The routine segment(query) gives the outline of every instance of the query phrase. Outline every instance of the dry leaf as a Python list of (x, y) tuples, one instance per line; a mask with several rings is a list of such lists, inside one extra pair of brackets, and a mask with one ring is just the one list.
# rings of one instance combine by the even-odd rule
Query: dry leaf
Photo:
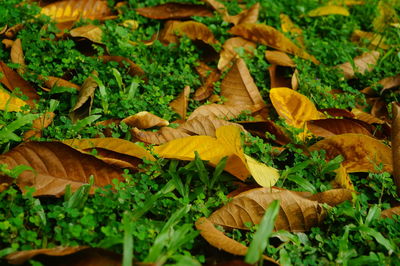
[(0, 62), (0, 72), (2, 73), (2, 77), (0, 78), (0, 82), (5, 85), (8, 89), (12, 91), (16, 88), (19, 88), (21, 92), (29, 98), (26, 102), (33, 108), (35, 107), (35, 99), (37, 102), (40, 98), (40, 97), (36, 92), (35, 88), (26, 81), (17, 73), (6, 65), (4, 62)]
[(311, 55), (310, 55), (305, 51), (297, 46), (289, 39), (280, 32), (274, 28), (270, 26), (262, 24), (252, 24), (248, 23), (246, 24), (242, 24), (235, 26), (229, 30), (229, 33), (237, 35), (254, 42), (269, 46), (278, 50), (292, 54), (293, 54), (302, 58), (310, 60), (317, 64), (320, 63)]
[(192, 119), (198, 116), (209, 116), (211, 115), (221, 119), (230, 120), (238, 117), (242, 112), (247, 111), (249, 111), (253, 108), (250, 106), (242, 105), (210, 104), (208, 105), (203, 105), (195, 109), (192, 113), (188, 118), (188, 120)]
[(376, 51), (372, 51), (372, 52), (365, 53), (355, 58), (354, 59), (354, 64), (356, 67), (356, 69), (354, 69), (351, 63), (347, 62), (335, 67), (342, 71), (344, 75), (345, 79), (351, 79), (355, 77), (355, 73), (357, 72), (358, 73), (363, 74), (367, 71), (371, 71), (374, 67), (379, 59), (380, 53)]
[(384, 124), (385, 122), (383, 120), (379, 119), (378, 118), (374, 116), (364, 112), (358, 109), (354, 108), (351, 112), (353, 113), (356, 119), (363, 121), (369, 124)]
[(260, 137), (266, 139), (266, 133), (269, 133), (275, 136), (275, 140), (274, 138), (273, 141), (281, 145), (283, 145), (287, 144), (291, 142), (290, 138), (286, 135), (280, 127), (276, 125), (273, 121), (269, 120), (262, 120), (260, 121), (249, 121), (239, 122), (246, 130), (252, 134)]
[(377, 172), (376, 167), (382, 163), (384, 171), (392, 172), (392, 162), (391, 149), (380, 141), (374, 138), (365, 135), (348, 133), (348, 134), (336, 135), (320, 141), (310, 147), (310, 151), (318, 150), (322, 149), (326, 151), (326, 156), (327, 160), (330, 160), (341, 154), (344, 158), (343, 165), (346, 169), (348, 173), (357, 172)]
[(378, 16), (376, 16), (372, 23), (374, 30), (378, 32), (384, 32), (388, 25), (392, 23), (398, 23), (399, 21), (399, 17), (393, 4), (398, 2), (396, 1), (382, 1), (382, 0), (378, 2), (378, 8), (379, 12)]
[(192, 16), (212, 16), (212, 12), (204, 6), (199, 5), (176, 3), (168, 3), (155, 6), (142, 8), (137, 8), (136, 11), (141, 15), (148, 18), (155, 19), (180, 19), (189, 18)]
[(270, 64), (273, 64), (281, 66), (290, 67), (294, 67), (296, 66), (292, 59), (285, 53), (278, 51), (273, 51), (267, 50), (265, 53), (265, 57)]
[(391, 138), (392, 144), (392, 148), (393, 170), (393, 179), (395, 184), (397, 188), (397, 193), (400, 197), (400, 166), (399, 162), (400, 158), (400, 106), (396, 103), (392, 103), (392, 113), (393, 117), (392, 124), (392, 134)]
[(326, 109), (322, 109), (318, 110), (322, 113), (325, 113), (330, 116), (338, 118), (353, 118), (356, 116), (351, 112), (349, 111), (344, 109), (334, 108), (324, 108)]
[(381, 213), (381, 217), (386, 218), (392, 218), (393, 215), (400, 215), (400, 206), (396, 206), (398, 207), (395, 207), (388, 209), (382, 211)]
[(14, 39), (16, 35), (20, 30), (24, 28), (24, 24), (20, 23), (21, 24), (17, 24), (7, 29), (6, 33), (5, 31), (5, 36), (10, 39)]
[(137, 29), (139, 27), (139, 23), (135, 20), (124, 20), (121, 25), (122, 25), (127, 28), (128, 28), (133, 31)]
[[(398, 87), (400, 86), (400, 74), (398, 74), (398, 75), (390, 77), (385, 78), (379, 81), (375, 86), (378, 85), (382, 86), (382, 88), (379, 94), (382, 94), (384, 91), (389, 90), (393, 88)], [(361, 91), (365, 94), (373, 96), (377, 94), (371, 87), (368, 87), (364, 89)]]
[(223, 19), (228, 22), (232, 23), (235, 25), (243, 24), (248, 23), (255, 23), (257, 22), (260, 8), (260, 3), (256, 3), (247, 10), (241, 11), (238, 15), (230, 16), (227, 12), (223, 14)]
[(6, 110), (10, 112), (13, 111), (19, 112), (22, 111), (21, 108), (22, 107), (28, 104), (28, 103), (24, 101), (19, 98), (12, 95), (7, 91), (0, 87), (0, 110)]
[(271, 188), (256, 188), (242, 193), (234, 197), (232, 201), (216, 211), (208, 218), (212, 223), (230, 228), (249, 229), (245, 224), (250, 223), (255, 225), (259, 223), (270, 203), (275, 200), (280, 200), (280, 210), (274, 225), (275, 230), (286, 230), (292, 232), (304, 232), (320, 224), (326, 215), (325, 209), (316, 201), (307, 199), (287, 190), (279, 190)]
[(132, 76), (138, 75), (139, 76), (144, 76), (145, 74), (144, 70), (139, 66), (129, 59), (121, 56), (100, 56), (99, 58), (104, 62), (106, 62), (113, 61), (119, 63), (120, 68), (121, 67), (125, 67), (126, 65), (126, 63), (129, 67), (128, 73)]
[(221, 96), (226, 97), (226, 103), (230, 105), (235, 105), (237, 104), (242, 105), (253, 106), (252, 110), (255, 111), (262, 109), (265, 105), (265, 103), (261, 96), (261, 95), (243, 59), (239, 58), (235, 63), (221, 83)]
[(110, 166), (98, 159), (90, 155), (84, 154), (62, 143), (56, 142), (28, 142), (19, 145), (10, 151), (0, 156), (0, 164), (6, 164), (10, 170), (19, 165), (26, 165), (33, 168), (34, 171), (27, 170), (21, 174), (17, 180), (17, 184), (22, 191), (25, 191), (26, 186), (34, 187), (36, 190), (33, 195), (37, 196), (48, 195), (59, 196), (63, 195), (66, 185), (71, 185), (71, 190), (74, 191), (84, 184), (87, 184), (90, 176), (94, 176), (95, 187), (102, 187), (106, 185), (112, 184), (111, 180), (115, 178), (123, 181), (122, 172), (118, 169)]
[(238, 53), (237, 55), (236, 49), (241, 48), (249, 54), (252, 54), (253, 52), (256, 48), (256, 44), (250, 41), (244, 39), (240, 37), (234, 37), (227, 40), (226, 40), (222, 47), (222, 50), (220, 54), (220, 58), (218, 64), (218, 69), (220, 70), (224, 70), (228, 68), (233, 60), (233, 59), (238, 58)]
[(112, 166), (120, 168), (127, 168), (134, 171), (140, 171), (139, 165), (143, 163), (142, 159), (141, 159), (120, 153), (105, 149), (99, 148), (87, 148), (89, 149), (84, 149), (83, 151), (88, 154), (93, 154), (94, 149), (96, 153), (96, 157), (106, 163)]
[(17, 38), (13, 43), (11, 47), (10, 58), (11, 56), (11, 62), (14, 63), (18, 64), (20, 65), (17, 71), (21, 76), (26, 70), (26, 65), (24, 57), (24, 55), (22, 47), (21, 39)]
[(74, 37), (82, 37), (88, 39), (93, 42), (96, 43), (102, 44), (102, 31), (100, 27), (90, 24), (91, 25), (87, 25), (72, 29), (70, 32), (71, 36)]
[(162, 127), (161, 129), (155, 132), (147, 131), (142, 131), (134, 127), (131, 131), (133, 137), (137, 140), (146, 143), (151, 144), (155, 144), (157, 145), (165, 143), (172, 140), (179, 139), (190, 136), (187, 132), (181, 129), (176, 129), (169, 127)]
[(8, 49), (11, 48), (14, 42), (13, 40), (8, 39), (4, 39), (1, 41), (2, 43), (5, 47), (6, 48)]
[(46, 128), (52, 123), (55, 116), (55, 113), (51, 112), (46, 112), (38, 118), (33, 121), (32, 125), (32, 129), (24, 133), (24, 140), (26, 140), (32, 137), (40, 138), (42, 135), (42, 130)]
[(339, 15), (348, 16), (350, 15), (348, 10), (341, 6), (330, 5), (326, 6), (323, 6), (312, 10), (307, 13), (308, 16), (313, 17), (331, 15)]
[(304, 128), (306, 121), (319, 119), (323, 116), (316, 108), (314, 104), (305, 96), (291, 89), (281, 87), (283, 88), (274, 88), (270, 90), (270, 98), (273, 105), (279, 115), (280, 116), (285, 119), (286, 123), (294, 127), (299, 128)]
[[(268, 67), (268, 69), (270, 77), (270, 88), (274, 88), (285, 87), (290, 88), (292, 85), (292, 78), (288, 77), (287, 75), (288, 69), (287, 67), (283, 67), (273, 64), (272, 65)], [(291, 69), (288, 70), (291, 71)]]
[(329, 118), (327, 119), (323, 119), (307, 121), (307, 126), (308, 130), (312, 132), (315, 136), (326, 137), (348, 133), (363, 134), (372, 137), (372, 134), (364, 127), (361, 124), (349, 119), (337, 119)]
[[(94, 92), (98, 85), (96, 81), (90, 76), (84, 81), (84, 82), (79, 92), (78, 99), (76, 103), (70, 112), (70, 117), (74, 124), (77, 121), (86, 117), (90, 114), (91, 107), (94, 99)], [(92, 74), (93, 75), (97, 77), (98, 75), (97, 71), (93, 71)]]
[(210, 45), (218, 43), (210, 29), (205, 25), (199, 22), (191, 21), (182, 22), (178, 21), (167, 21), (163, 29), (160, 34), (160, 41), (165, 44), (174, 43), (178, 43), (177, 33), (179, 37), (180, 36), (184, 35), (193, 40), (199, 40), (205, 43)]
[(123, 122), (130, 127), (134, 127), (140, 129), (146, 129), (154, 127), (161, 127), (168, 126), (169, 122), (153, 114), (146, 111), (143, 111), (125, 118), (120, 122)]
[(339, 168), (335, 170), (336, 175), (334, 181), (333, 180), (334, 185), (339, 186), (337, 187), (345, 188), (350, 190), (355, 191), (354, 185), (353, 184), (348, 173), (347, 172), (345, 166), (344, 168), (342, 164), (341, 163)]
[(115, 138), (95, 138), (91, 139), (74, 139), (64, 140), (63, 143), (73, 148), (83, 150), (88, 149), (99, 148), (112, 151), (118, 153), (142, 159), (144, 158), (151, 161), (155, 161), (155, 158), (147, 150), (140, 146), (132, 142), (123, 139)]
[(41, 14), (46, 15), (53, 19), (57, 23), (69, 21), (73, 21), (77, 20), (81, 18), (88, 19), (104, 19), (112, 14), (110, 9), (108, 8), (107, 1), (101, 0), (65, 0), (52, 3), (46, 6), (41, 9)]
[(189, 86), (185, 86), (183, 90), (178, 96), (176, 99), (171, 102), (170, 102), (169, 106), (183, 119), (185, 120), (186, 119), (186, 115), (188, 103), (190, 92), (190, 88)]
[(201, 63), (199, 67), (196, 67), (196, 69), (199, 74), (202, 78), (203, 82), (202, 86), (197, 89), (196, 90), (194, 94), (193, 99), (197, 101), (205, 100), (211, 96), (214, 90), (214, 82), (218, 81), (220, 78), (220, 73), (216, 70), (207, 66), (206, 64), (202, 63)]
[(264, 187), (269, 188), (276, 184), (280, 176), (279, 171), (276, 169), (259, 162), (251, 157), (247, 155), (245, 155), (247, 166), (249, 170), (249, 171), (254, 179), (260, 186)]
[[(202, 217), (196, 221), (195, 225), (197, 230), (199, 230), (202, 237), (211, 245), (226, 252), (236, 255), (245, 256), (247, 252), (248, 248), (244, 245), (228, 237), (214, 227), (213, 223), (204, 217)], [(273, 263), (278, 264), (275, 260), (264, 255), (263, 254), (263, 259), (267, 260)]]
[(4, 25), (0, 30), (0, 35), (2, 35), (7, 31), (8, 27), (8, 25)]
[(290, 33), (293, 37), (295, 37), (299, 44), (303, 47), (304, 47), (304, 38), (302, 34), (302, 29), (295, 25), (290, 18), (290, 17), (284, 14), (280, 14), (281, 26), (282, 30), (286, 33), (286, 32)]
[(360, 30), (355, 30), (352, 35), (351, 37), (351, 41), (357, 43), (362, 43), (361, 40), (364, 39), (368, 40), (370, 45), (369, 44), (368, 48), (373, 49), (381, 48), (382, 49), (387, 49), (391, 48), (389, 46), (385, 44), (386, 39), (382, 35), (375, 33), (362, 31)]
[(299, 73), (297, 69), (296, 69), (293, 74), (292, 76), (291, 83), (291, 88), (294, 90), (298, 90), (299, 84)]
[(47, 87), (50, 89), (52, 89), (54, 87), (64, 87), (73, 88), (77, 90), (78, 92), (80, 89), (81, 88), (77, 85), (61, 78), (50, 76), (46, 76), (48, 77), (39, 77), (39, 79), (43, 80), (46, 87)]
[(229, 125), (237, 126), (241, 128), (243, 128), (239, 125), (216, 117), (210, 116), (197, 116), (187, 121), (179, 127), (181, 128), (179, 129), (184, 129), (186, 131), (194, 134), (215, 137), (215, 130), (222, 126)]

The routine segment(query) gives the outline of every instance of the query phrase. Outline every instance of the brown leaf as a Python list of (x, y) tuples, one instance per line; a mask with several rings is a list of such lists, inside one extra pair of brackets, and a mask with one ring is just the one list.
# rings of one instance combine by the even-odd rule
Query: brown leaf
[(96, 43), (102, 44), (102, 31), (100, 27), (90, 24), (91, 25), (87, 25), (72, 29), (70, 32), (71, 36), (74, 37), (82, 37), (88, 39), (93, 42)]
[(132, 76), (138, 75), (139, 76), (144, 76), (145, 74), (144, 70), (139, 66), (129, 59), (121, 56), (100, 56), (99, 58), (104, 62), (115, 61), (113, 62), (118, 62), (121, 67), (125, 67), (126, 65), (124, 64), (128, 64), (129, 68), (128, 73)]
[(6, 37), (10, 39), (16, 38), (15, 37), (16, 35), (20, 30), (24, 28), (24, 24), (20, 23), (22, 24), (17, 24), (7, 29), (6, 33), (5, 34)]
[(11, 48), (14, 42), (13, 40), (8, 39), (4, 39), (3, 38), (2, 43), (5, 47), (5, 48), (9, 49), (7, 48)]
[(292, 59), (285, 53), (283, 52), (277, 51), (273, 51), (267, 50), (265, 53), (265, 57), (270, 64), (274, 64), (280, 66), (290, 67), (294, 67), (296, 66)]
[(34, 101), (37, 100), (37, 102), (40, 98), (40, 97), (36, 92), (35, 88), (26, 81), (17, 73), (6, 65), (4, 62), (0, 62), (0, 72), (2, 73), (2, 77), (0, 78), (0, 82), (5, 85), (8, 89), (12, 91), (16, 88), (19, 88), (21, 92), (29, 98), (26, 102), (33, 108), (35, 105)]
[(215, 133), (216, 129), (222, 126), (227, 125), (234, 125), (243, 128), (239, 125), (235, 123), (229, 122), (225, 120), (221, 119), (211, 116), (197, 116), (192, 119), (189, 120), (182, 125), (181, 124), (180, 129), (183, 129), (188, 132), (199, 135), (205, 135), (215, 137)]
[(290, 18), (290, 17), (282, 13), (281, 15), (280, 13), (281, 27), (284, 33), (289, 32), (293, 37), (295, 37), (301, 46), (304, 46), (304, 39), (302, 33), (302, 29), (295, 25)]
[(41, 9), (41, 13), (50, 17), (57, 23), (69, 21), (73, 21), (77, 20), (81, 18), (86, 19), (93, 19), (91, 20), (100, 19), (105, 19), (112, 14), (110, 9), (108, 8), (107, 1), (101, 0), (63, 0), (65, 1), (60, 1), (47, 5)]
[(338, 189), (332, 189), (322, 192), (314, 194), (307, 198), (310, 200), (316, 201), (320, 203), (325, 203), (331, 206), (335, 206), (343, 202), (348, 200), (348, 201), (352, 200), (354, 191), (348, 189), (342, 188)]
[(185, 86), (183, 90), (178, 96), (176, 99), (171, 102), (170, 102), (169, 106), (183, 119), (185, 120), (186, 119), (186, 115), (188, 103), (190, 92), (190, 88), (189, 86)]
[(241, 11), (238, 15), (230, 16), (227, 12), (223, 14), (223, 19), (228, 22), (232, 23), (235, 25), (243, 24), (248, 23), (255, 23), (257, 22), (260, 8), (260, 3), (256, 3), (247, 10)]
[(369, 124), (384, 124), (385, 122), (383, 120), (379, 119), (378, 118), (374, 116), (364, 112), (358, 109), (354, 108), (351, 112), (353, 113), (356, 119), (363, 121)]
[(320, 63), (311, 55), (310, 55), (302, 49), (297, 46), (289, 39), (280, 32), (274, 28), (270, 26), (262, 24), (254, 24), (248, 23), (246, 24), (242, 24), (235, 26), (229, 30), (229, 33), (237, 35), (254, 42), (269, 46), (276, 49), (287, 53), (296, 55), (302, 58), (310, 60), (317, 64)]
[(99, 148), (89, 148), (87, 149), (81, 150), (88, 154), (92, 155), (95, 149), (96, 153), (96, 157), (106, 163), (112, 166), (120, 168), (126, 168), (130, 169), (134, 171), (139, 171), (139, 165), (143, 163), (142, 159), (141, 159), (120, 153), (112, 151), (107, 149)]
[(385, 44), (386, 39), (382, 36), (380, 34), (358, 30), (355, 30), (352, 35), (351, 37), (351, 41), (357, 43), (361, 43), (362, 45), (362, 40), (364, 39), (368, 40), (369, 44), (368, 48), (371, 49), (375, 49), (380, 48), (385, 50), (390, 48), (389, 46)]
[(344, 188), (348, 189), (352, 191), (355, 191), (355, 189), (350, 177), (345, 167), (343, 167), (343, 164), (340, 164), (340, 167), (333, 171), (336, 173), (335, 178), (331, 183), (332, 183), (334, 187)]
[(254, 111), (261, 109), (265, 106), (265, 103), (261, 96), (261, 95), (243, 59), (239, 58), (232, 67), (226, 76), (221, 83), (221, 95), (227, 99), (226, 103), (230, 105), (237, 105), (235, 104), (252, 106)]
[(40, 138), (42, 135), (42, 130), (46, 128), (52, 123), (55, 116), (55, 113), (51, 112), (46, 112), (38, 118), (33, 121), (32, 125), (32, 129), (24, 133), (24, 140), (26, 140), (32, 137)]
[(250, 41), (244, 39), (240, 37), (234, 37), (227, 40), (226, 40), (222, 47), (222, 50), (220, 54), (220, 58), (218, 64), (218, 69), (220, 70), (224, 70), (228, 68), (231, 64), (232, 61), (236, 58), (238, 58), (238, 55), (235, 49), (242, 48), (249, 54), (252, 54), (253, 52), (256, 48), (256, 44)]
[(365, 135), (348, 133), (349, 134), (336, 135), (320, 141), (310, 147), (310, 151), (318, 150), (322, 149), (326, 151), (326, 158), (330, 160), (341, 154), (344, 158), (343, 165), (349, 173), (356, 172), (377, 172), (376, 167), (382, 163), (384, 171), (392, 172), (392, 153), (391, 149), (380, 141), (371, 137)]
[(181, 129), (176, 129), (169, 127), (162, 127), (161, 129), (155, 132), (147, 131), (142, 131), (134, 127), (131, 131), (133, 137), (137, 140), (146, 143), (159, 145), (175, 139), (182, 138), (189, 136), (190, 136), (188, 133)]
[(252, 108), (251, 106), (239, 105), (214, 104), (211, 104), (207, 105), (203, 105), (195, 109), (192, 113), (188, 118), (188, 120), (190, 120), (197, 116), (208, 116), (212, 115), (216, 117), (221, 119), (230, 120), (235, 118), (239, 116), (242, 112), (246, 111), (250, 111)]
[(8, 27), (8, 25), (4, 25), (0, 30), (0, 35), (2, 35), (7, 31)]
[(22, 173), (17, 180), (17, 184), (23, 192), (26, 186), (32, 186), (37, 190), (33, 193), (36, 196), (48, 195), (59, 196), (63, 195), (66, 185), (70, 184), (73, 192), (83, 184), (87, 184), (90, 176), (94, 175), (95, 187), (102, 187), (112, 183), (111, 180), (115, 178), (123, 181), (122, 172), (118, 169), (110, 166), (95, 157), (82, 153), (62, 143), (56, 142), (36, 142), (32, 141), (20, 145), (8, 152), (0, 156), (0, 163), (8, 165), (10, 169), (20, 165), (26, 165), (33, 168), (34, 172), (28, 170)]
[(320, 109), (318, 110), (322, 113), (326, 113), (330, 116), (334, 117), (353, 118), (356, 116), (351, 112), (347, 110), (343, 109), (333, 108), (327, 108), (325, 109)]
[(392, 143), (392, 147), (393, 169), (393, 179), (395, 184), (397, 188), (397, 193), (400, 197), (400, 166), (399, 162), (400, 158), (400, 107), (398, 103), (392, 103), (392, 113), (393, 117), (392, 124), (392, 138), (391, 136)]
[(196, 67), (196, 69), (203, 81), (203, 82), (202, 86), (197, 89), (196, 90), (194, 94), (193, 99), (197, 101), (205, 100), (211, 96), (214, 90), (214, 82), (218, 81), (220, 77), (220, 73), (217, 70), (207, 66), (205, 63), (201, 63), (199, 67)]
[(299, 84), (299, 73), (297, 69), (296, 69), (293, 74), (291, 80), (291, 88), (294, 90), (298, 90)]
[(377, 62), (379, 58), (380, 54), (378, 51), (373, 51), (371, 52), (365, 53), (355, 58), (354, 59), (354, 65), (356, 66), (355, 70), (350, 62), (348, 62), (344, 63), (335, 67), (342, 71), (344, 75), (345, 79), (350, 79), (354, 78), (356, 73), (364, 74), (366, 71), (370, 71), (373, 69)]
[[(385, 78), (381, 80), (376, 84), (374, 85), (381, 85), (382, 87), (380, 94), (381, 94), (385, 91), (400, 86), (400, 74), (398, 74), (398, 75)], [(373, 96), (374, 96), (378, 94), (370, 87), (368, 87), (364, 89), (361, 91), (365, 94)]]
[[(74, 124), (77, 121), (86, 117), (90, 114), (91, 107), (94, 99), (94, 92), (98, 85), (96, 81), (90, 76), (83, 83), (79, 92), (78, 99), (75, 105), (71, 110), (70, 113), (70, 117)], [(93, 75), (97, 77), (98, 75), (97, 71), (93, 71), (92, 74)]]
[(358, 123), (353, 121), (349, 119), (337, 119), (330, 118), (326, 119), (323, 119), (307, 121), (307, 127), (314, 135), (322, 137), (329, 137), (334, 135), (338, 135), (348, 133), (363, 134), (372, 137), (372, 134), (364, 127)]
[(286, 67), (282, 67), (278, 65), (272, 64), (268, 69), (270, 77), (270, 88), (275, 88), (284, 87), (291, 88), (292, 84), (292, 78), (288, 77), (287, 74), (288, 70), (291, 71), (291, 69)]
[(213, 213), (208, 219), (215, 224), (230, 228), (249, 229), (245, 224), (249, 222), (254, 225), (259, 223), (270, 203), (275, 200), (280, 200), (280, 210), (274, 226), (275, 230), (287, 230), (291, 232), (302, 232), (307, 231), (313, 227), (318, 226), (324, 218), (326, 214), (325, 210), (320, 203), (302, 197), (288, 190), (279, 190), (268, 188), (256, 188), (240, 194), (227, 204)]
[(54, 87), (64, 87), (73, 88), (77, 90), (78, 92), (81, 88), (77, 85), (61, 78), (50, 76), (46, 76), (48, 77), (39, 77), (39, 79), (43, 80), (46, 87), (47, 87), (50, 89), (52, 89)]
[(392, 207), (394, 208), (387, 209), (381, 212), (381, 217), (386, 218), (392, 218), (393, 215), (400, 215), (400, 206), (396, 206), (398, 207)]
[(17, 71), (21, 76), (26, 70), (26, 65), (24, 57), (24, 55), (22, 47), (21, 39), (17, 38), (13, 43), (11, 47), (10, 58), (11, 56), (11, 62), (14, 63), (18, 64), (20, 65)]
[(264, 120), (260, 121), (249, 121), (239, 122), (244, 128), (252, 134), (260, 137), (266, 139), (266, 133), (269, 133), (275, 136), (275, 140), (274, 138), (273, 141), (281, 145), (283, 145), (287, 144), (291, 142), (290, 138), (285, 134), (283, 130), (272, 121), (270, 120)]
[[(219, 249), (221, 249), (229, 253), (236, 255), (245, 256), (247, 252), (248, 248), (244, 245), (228, 237), (214, 227), (213, 223), (206, 218), (202, 217), (196, 221), (195, 225), (197, 230), (199, 230), (202, 237), (211, 245)], [(263, 254), (263, 259), (265, 259), (276, 264), (279, 264), (274, 260), (264, 255)]]
[(137, 8), (136, 10), (139, 14), (145, 17), (153, 19), (180, 19), (189, 18), (193, 16), (212, 16), (212, 12), (207, 7), (199, 5), (188, 4), (174, 3), (167, 3), (159, 5), (153, 7)]
[(168, 126), (169, 122), (153, 114), (146, 111), (143, 111), (125, 118), (120, 122), (123, 122), (130, 127), (135, 127), (139, 129), (146, 129), (154, 127), (161, 127)]
[(178, 21), (166, 21), (164, 28), (160, 34), (160, 41), (166, 44), (173, 43), (177, 43), (178, 39), (176, 33), (180, 36), (184, 35), (188, 37), (189, 39), (194, 40), (199, 40), (205, 43), (210, 45), (218, 43), (210, 29), (206, 25), (199, 22), (191, 21), (182, 22)]

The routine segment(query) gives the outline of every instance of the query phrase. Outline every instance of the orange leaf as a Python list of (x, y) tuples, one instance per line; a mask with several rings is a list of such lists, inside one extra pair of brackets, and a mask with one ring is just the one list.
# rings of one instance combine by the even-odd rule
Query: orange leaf
[(55, 113), (51, 112), (46, 112), (38, 118), (33, 121), (32, 125), (32, 129), (24, 133), (24, 140), (28, 139), (34, 136), (38, 138), (42, 136), (42, 130), (46, 128), (52, 123), (55, 116)]
[[(381, 80), (376, 84), (374, 85), (378, 85), (378, 84), (382, 86), (380, 93), (381, 95), (384, 91), (400, 86), (400, 74), (398, 74), (398, 75), (385, 78)], [(368, 87), (364, 89), (361, 91), (365, 94), (370, 95), (377, 95), (376, 91), (375, 91), (370, 87)]]
[(255, 23), (257, 22), (260, 8), (260, 3), (256, 3), (247, 10), (244, 10), (237, 15), (231, 16), (226, 12), (224, 13), (223, 18), (224, 20), (233, 24), (236, 25), (248, 23)]
[(347, 133), (349, 134), (336, 135), (320, 141), (310, 147), (310, 151), (318, 150), (322, 149), (326, 151), (326, 156), (329, 161), (339, 155), (343, 155), (344, 159), (343, 165), (346, 169), (348, 173), (357, 172), (377, 172), (376, 167), (382, 163), (385, 171), (392, 172), (392, 162), (391, 149), (380, 141), (368, 136), (359, 134)]
[(179, 114), (179, 115), (182, 119), (186, 119), (186, 115), (188, 103), (190, 92), (190, 88), (189, 86), (185, 86), (183, 90), (178, 96), (176, 99), (171, 102), (170, 102), (169, 106), (177, 113)]
[(392, 207), (394, 208), (387, 209), (381, 212), (381, 217), (388, 218), (392, 218), (393, 215), (400, 215), (400, 206), (396, 206), (398, 207)]
[(271, 51), (269, 50), (265, 52), (265, 57), (270, 64), (273, 64), (281, 66), (290, 67), (294, 67), (296, 66), (292, 59), (285, 53), (278, 51)]
[(82, 153), (64, 144), (57, 142), (36, 142), (32, 141), (20, 145), (8, 152), (0, 156), (0, 163), (8, 165), (10, 169), (20, 165), (26, 165), (33, 168), (34, 172), (28, 170), (22, 173), (17, 180), (17, 184), (22, 191), (25, 191), (26, 186), (32, 186), (37, 190), (33, 193), (36, 196), (48, 195), (59, 196), (63, 195), (66, 185), (71, 185), (71, 190), (74, 191), (84, 184), (87, 184), (90, 176), (94, 176), (95, 187), (102, 187), (106, 185), (112, 184), (111, 180), (115, 178), (123, 181), (122, 172), (118, 169), (110, 166), (95, 157)]
[(87, 25), (72, 29), (70, 32), (71, 36), (74, 37), (82, 37), (88, 39), (93, 42), (97, 43), (102, 44), (102, 31), (100, 27), (93, 25), (89, 24), (91, 25)]
[(339, 187), (345, 188), (350, 190), (355, 191), (354, 185), (353, 184), (348, 173), (347, 172), (345, 166), (344, 168), (342, 164), (341, 163), (339, 168), (335, 170), (336, 174), (335, 179), (333, 183)]
[(365, 53), (355, 58), (354, 59), (354, 64), (356, 68), (353, 68), (352, 64), (349, 62), (344, 63), (335, 67), (342, 71), (344, 75), (345, 79), (351, 79), (355, 77), (355, 73), (357, 72), (358, 73), (363, 74), (367, 71), (371, 71), (374, 67), (379, 59), (380, 53), (376, 51), (372, 51), (372, 52)]
[(350, 111), (354, 114), (356, 119), (363, 121), (369, 124), (384, 124), (385, 122), (383, 120), (379, 119), (376, 117), (372, 115), (355, 108)]
[(159, 5), (153, 7), (137, 8), (136, 11), (141, 15), (153, 19), (181, 19), (188, 18), (192, 16), (212, 16), (212, 12), (207, 8), (203, 6), (199, 5), (188, 4), (174, 3), (167, 3)]
[(168, 126), (169, 122), (153, 114), (146, 111), (142, 111), (142, 112), (137, 113), (134, 115), (124, 118), (121, 122), (123, 122), (130, 127), (135, 127), (139, 129), (146, 129), (154, 127), (159, 127)]
[(364, 127), (360, 124), (352, 120), (348, 119), (337, 119), (327, 118), (329, 119), (324, 119), (307, 121), (307, 127), (314, 135), (322, 137), (329, 137), (334, 135), (338, 135), (348, 133), (363, 134), (372, 137), (372, 134)]
[(299, 56), (299, 57), (310, 60), (317, 64), (319, 62), (311, 55), (310, 55), (302, 49), (297, 46), (289, 39), (280, 32), (274, 28), (270, 26), (262, 24), (254, 24), (249, 23), (245, 24), (242, 24), (235, 26), (229, 30), (229, 33), (241, 36), (246, 39), (250, 40), (254, 42), (269, 46), (278, 50)]
[(220, 58), (218, 64), (218, 69), (221, 70), (225, 70), (231, 63), (233, 59), (238, 58), (238, 55), (235, 49), (242, 48), (249, 54), (251, 54), (254, 52), (252, 51), (256, 49), (256, 44), (250, 41), (244, 39), (240, 37), (234, 37), (225, 41), (225, 42), (222, 47), (222, 50), (220, 54)]

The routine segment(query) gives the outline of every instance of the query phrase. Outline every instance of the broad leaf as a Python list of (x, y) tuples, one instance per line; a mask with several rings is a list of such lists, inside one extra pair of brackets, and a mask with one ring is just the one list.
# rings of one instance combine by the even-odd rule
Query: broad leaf
[(137, 113), (134, 115), (132, 115), (121, 120), (121, 122), (123, 122), (130, 127), (135, 127), (139, 129), (146, 129), (154, 127), (159, 127), (168, 126), (169, 122), (153, 114), (146, 111), (142, 111), (142, 112)]
[(367, 128), (363, 127), (361, 124), (349, 119), (337, 119), (329, 118), (327, 119), (323, 119), (307, 121), (307, 127), (314, 135), (322, 137), (329, 137), (334, 135), (338, 135), (348, 133), (362, 134), (373, 137)]
[(265, 53), (265, 57), (270, 64), (273, 64), (281, 66), (290, 67), (294, 67), (296, 66), (292, 59), (285, 53), (283, 52), (277, 51), (273, 51), (267, 50)]
[(82, 37), (88, 39), (93, 42), (97, 43), (102, 44), (102, 31), (100, 27), (93, 25), (89, 24), (91, 25), (87, 25), (72, 29), (70, 32), (71, 36), (74, 37)]
[(134, 139), (145, 143), (151, 144), (155, 144), (157, 145), (165, 143), (172, 140), (179, 139), (190, 136), (187, 132), (181, 129), (176, 129), (169, 127), (163, 127), (158, 131), (154, 132), (148, 131), (142, 131), (134, 127), (131, 131), (132, 135)]
[(250, 106), (242, 105), (210, 104), (208, 105), (203, 105), (195, 109), (192, 113), (188, 118), (188, 120), (192, 119), (198, 116), (214, 116), (221, 119), (230, 120), (235, 118), (239, 116), (242, 112), (247, 111), (251, 111), (252, 107)]
[(218, 128), (222, 126), (229, 125), (237, 126), (240, 127), (240, 125), (221, 119), (214, 117), (210, 115), (211, 116), (197, 116), (187, 121), (179, 127), (181, 128), (179, 129), (183, 129), (194, 134), (201, 135), (203, 135), (215, 137), (215, 133)]
[(210, 97), (213, 93), (214, 89), (214, 83), (218, 81), (220, 79), (220, 75), (219, 71), (215, 69), (210, 67), (201, 61), (200, 64), (196, 69), (196, 70), (199, 74), (202, 80), (202, 85), (198, 88), (196, 90), (193, 97), (192, 98), (197, 101), (201, 101), (206, 99)]

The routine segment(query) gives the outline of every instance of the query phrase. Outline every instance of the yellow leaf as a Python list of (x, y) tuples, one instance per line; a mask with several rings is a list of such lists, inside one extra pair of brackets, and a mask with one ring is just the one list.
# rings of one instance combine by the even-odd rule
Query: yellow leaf
[(255, 180), (260, 186), (265, 187), (272, 187), (276, 183), (280, 176), (278, 170), (272, 167), (266, 165), (257, 161), (253, 158), (247, 155), (245, 155), (246, 160), (249, 171)]
[(18, 112), (21, 111), (21, 107), (22, 107), (28, 104), (24, 101), (14, 96), (10, 95), (11, 94), (7, 91), (0, 87), (0, 110), (14, 111)]
[(329, 6), (324, 6), (311, 10), (307, 15), (311, 17), (323, 16), (330, 15), (338, 15), (349, 16), (349, 12), (346, 8), (339, 6), (331, 5), (327, 5)]
[(348, 173), (346, 169), (341, 163), (339, 168), (335, 170), (336, 174), (334, 182), (335, 183), (340, 187), (348, 189), (354, 191), (355, 189)]

